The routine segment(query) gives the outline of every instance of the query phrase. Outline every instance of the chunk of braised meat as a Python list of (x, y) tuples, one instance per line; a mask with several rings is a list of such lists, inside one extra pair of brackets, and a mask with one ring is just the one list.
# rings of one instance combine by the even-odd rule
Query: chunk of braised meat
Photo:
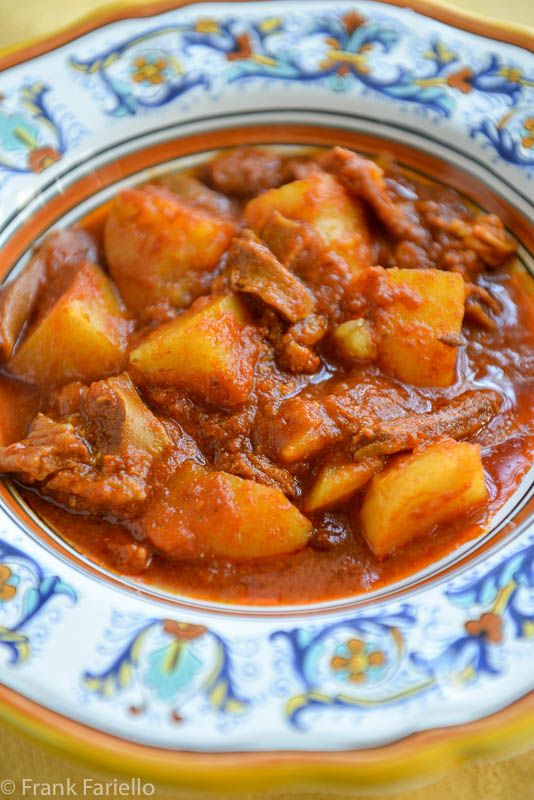
[(314, 314), (289, 327), (282, 337), (280, 347), (280, 358), (279, 362), (282, 367), (292, 372), (313, 374), (321, 368), (322, 362), (320, 357), (316, 350), (316, 345), (323, 339), (328, 327), (326, 319), (319, 315)]
[(102, 456), (96, 468), (88, 470), (84, 464), (78, 464), (69, 469), (60, 470), (42, 485), (43, 493), (52, 495), (61, 502), (73, 509), (119, 515), (124, 518), (138, 515), (148, 496), (149, 490), (147, 479), (151, 462), (144, 454), (138, 453), (136, 458), (131, 458), (126, 464), (123, 458), (114, 454), (109, 454)]
[(298, 489), (296, 481), (289, 471), (277, 465), (267, 457), (253, 450), (249, 439), (238, 450), (232, 451), (218, 450), (215, 455), (213, 465), (217, 469), (234, 474), (245, 479), (249, 479), (265, 485), (280, 489), (289, 497), (293, 498), (298, 495)]
[(473, 283), (466, 283), (465, 317), (474, 323), (484, 328), (491, 330), (495, 329), (496, 323), (486, 309), (488, 309), (495, 314), (499, 313), (501, 309), (499, 302), (494, 298), (488, 290), (483, 287)]
[(470, 218), (462, 218), (452, 212), (449, 206), (432, 201), (421, 201), (417, 205), (424, 221), (431, 231), (443, 233), (458, 241), (458, 247), (452, 249), (449, 255), (450, 269), (455, 267), (455, 252), (460, 263), (464, 260), (467, 254), (471, 253), (487, 267), (493, 269), (500, 266), (516, 252), (516, 244), (507, 234), (501, 219), (496, 214), (479, 213)]
[(170, 444), (169, 436), (163, 426), (141, 400), (128, 375), (124, 374), (84, 387), (78, 384), (63, 388), (53, 400), (52, 407), (66, 412), (56, 420), (43, 414), (37, 415), (25, 440), (0, 450), (0, 471), (18, 474), (26, 483), (39, 483), (44, 494), (49, 494), (73, 508), (131, 516), (138, 513), (150, 490), (148, 479), (153, 462)]
[(262, 300), (266, 305), (271, 306), (285, 319), (294, 323), (304, 319), (313, 312), (315, 305), (314, 298), (304, 284), (284, 266), (277, 259), (267, 247), (251, 238), (235, 238), (227, 255), (227, 262), (230, 273), (230, 282), (233, 289), (250, 294)]
[(4, 363), (10, 359), (23, 328), (35, 309), (45, 287), (48, 292), (57, 280), (67, 280), (77, 266), (89, 261), (96, 262), (98, 255), (96, 243), (90, 234), (82, 229), (73, 228), (53, 232), (47, 236), (20, 274), (0, 290), (0, 363)]
[(264, 313), (260, 320), (263, 336), (272, 344), (279, 366), (283, 369), (296, 374), (312, 374), (318, 371), (322, 365), (321, 358), (316, 349), (317, 344), (323, 339), (328, 328), (327, 320), (322, 316), (314, 314), (299, 322), (289, 326), (283, 323), (272, 310), (268, 309)]
[(214, 158), (207, 167), (205, 178), (213, 188), (222, 193), (236, 197), (247, 198), (266, 190), (280, 185), (286, 181), (286, 171), (283, 158), (274, 151), (242, 146), (222, 153)]
[(284, 400), (270, 416), (262, 415), (254, 422), (254, 443), (264, 452), (285, 464), (293, 464), (313, 458), (328, 447), (341, 443), (364, 428), (373, 426), (381, 421), (397, 419), (406, 414), (428, 410), (428, 403), (424, 398), (412, 394), (398, 382), (385, 376), (377, 383), (376, 372), (372, 367), (355, 370), (344, 380), (333, 378), (316, 386), (309, 387), (297, 395)]
[(320, 159), (321, 166), (336, 176), (348, 192), (366, 201), (389, 232), (397, 238), (415, 242), (424, 242), (427, 236), (413, 208), (413, 204), (391, 194), (388, 188), (384, 172), (378, 164), (347, 149), (335, 146)]
[(379, 421), (374, 424), (363, 427), (354, 437), (351, 448), (353, 458), (357, 460), (373, 455), (387, 455), (406, 450), (411, 450), (424, 443), (445, 436), (458, 440), (473, 435), (491, 420), (497, 413), (502, 403), (502, 396), (493, 390), (466, 391), (451, 401), (444, 407), (425, 414), (414, 414), (387, 421)]
[(148, 385), (143, 390), (151, 405), (178, 423), (185, 432), (196, 440), (203, 457), (218, 469), (280, 489), (289, 496), (296, 495), (296, 484), (290, 473), (253, 444), (255, 426), (258, 418), (265, 414), (270, 415), (279, 404), (284, 394), (299, 389), (303, 381), (300, 377), (280, 373), (273, 362), (272, 352), (265, 346), (256, 370), (255, 397), (251, 398), (249, 403), (235, 412), (205, 408), (193, 403), (185, 396), (176, 390)]
[(15, 473), (26, 483), (35, 483), (42, 482), (61, 470), (76, 468), (79, 464), (92, 465), (92, 455), (87, 444), (71, 422), (57, 421), (42, 413), (38, 413), (31, 425), (27, 438), (0, 449), (0, 472)]
[(284, 265), (308, 285), (315, 299), (315, 312), (331, 323), (337, 322), (342, 318), (345, 305), (351, 298), (355, 280), (355, 274), (347, 262), (329, 249), (312, 225), (305, 223), (297, 223), (286, 218), (278, 212), (274, 212), (262, 232), (262, 238), (269, 248)]

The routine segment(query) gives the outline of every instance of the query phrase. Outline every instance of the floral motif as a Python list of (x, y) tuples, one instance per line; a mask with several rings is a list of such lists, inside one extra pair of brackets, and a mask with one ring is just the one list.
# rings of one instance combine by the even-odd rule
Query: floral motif
[[(289, 642), (293, 669), (305, 688), (305, 693), (291, 696), (286, 705), (286, 715), (293, 726), (303, 728), (302, 714), (309, 708), (340, 706), (361, 710), (408, 702), (411, 697), (440, 690), (445, 680), (459, 686), (502, 674), (507, 664), (498, 664), (493, 655), (506, 639), (524, 640), (534, 635), (534, 546), (530, 545), (502, 562), (482, 576), (446, 593), (449, 600), (466, 614), (456, 631), (448, 627), (446, 641), (433, 641), (432, 629), (422, 646), (413, 641), (422, 622), (415, 607), (404, 605), (394, 614), (364, 615), (331, 623), (315, 632), (305, 629), (275, 632), (270, 639)], [(426, 655), (427, 646), (432, 655)]]
[(529, 117), (524, 121), (523, 125), (526, 135), (522, 139), (522, 144), (524, 148), (529, 149), (534, 148), (534, 117)]
[[(70, 64), (92, 82), (97, 77), (115, 102), (107, 111), (115, 115), (136, 114), (142, 108), (159, 107), (196, 88), (241, 83), (257, 78), (275, 81), (322, 82), (336, 92), (356, 90), (371, 91), (396, 101), (414, 103), (443, 117), (449, 117), (458, 110), (461, 96), (476, 93), (489, 102), (481, 110), (480, 120), (471, 126), (472, 137), (482, 136), (508, 161), (520, 164), (532, 163), (523, 152), (532, 148), (530, 135), (516, 138), (502, 127), (496, 131), (491, 120), (495, 107), (489, 96), (500, 96), (502, 108), (515, 108), (533, 88), (534, 80), (515, 64), (502, 62), (499, 56), (490, 53), (476, 65), (466, 62), (440, 38), (431, 39), (422, 50), (422, 57), (405, 64), (404, 48), (417, 51), (421, 41), (394, 18), (364, 16), (357, 8), (343, 13), (328, 13), (296, 19), (292, 15), (262, 18), (247, 23), (233, 17), (220, 19), (201, 17), (189, 24), (161, 26), (143, 35), (128, 39), (90, 59), (74, 58)], [(142, 50), (150, 44), (158, 48), (149, 54)]]
[(132, 79), (137, 83), (146, 83), (155, 85), (164, 83), (166, 79), (166, 71), (168, 66), (168, 62), (166, 58), (161, 58), (147, 59), (143, 57), (137, 57), (133, 59)]
[[(183, 704), (199, 693), (205, 697), (215, 712), (231, 715), (239, 715), (245, 711), (248, 703), (236, 693), (232, 675), (232, 658), (228, 646), (224, 640), (204, 626), (168, 619), (151, 619), (138, 626), (109, 666), (101, 672), (86, 672), (82, 683), (90, 692), (108, 700), (132, 688), (135, 679), (150, 694), (154, 701), (170, 709), (170, 717), (175, 724), (184, 720), (180, 709)], [(145, 696), (143, 702), (130, 705), (130, 712), (137, 715), (146, 711), (148, 707)]]
[(485, 638), (488, 642), (495, 643), (500, 643), (503, 637), (502, 628), (502, 618), (493, 612), (487, 612), (482, 614), (478, 620), (470, 620), (466, 622), (465, 627), (466, 632), (471, 636)]
[(534, 546), (530, 545), (519, 553), (507, 559), (475, 581), (471, 581), (460, 588), (447, 590), (447, 595), (452, 603), (462, 608), (480, 607), (479, 618), (469, 618), (464, 625), (464, 633), (451, 641), (436, 655), (428, 657), (422, 652), (411, 654), (412, 663), (435, 676), (446, 675), (456, 682), (474, 682), (484, 675), (499, 675), (505, 666), (496, 662), (496, 651), (505, 640), (515, 639), (526, 640), (534, 633)]
[(0, 564), (0, 603), (10, 601), (15, 597), (17, 589), (13, 574), (10, 568), (4, 564)]
[(10, 654), (10, 663), (15, 664), (27, 660), (31, 654), (32, 640), (30, 629), (31, 624), (36, 617), (41, 616), (45, 608), (61, 595), (68, 597), (72, 602), (76, 602), (76, 595), (73, 589), (61, 581), (58, 576), (47, 576), (37, 562), (17, 548), (0, 539), (0, 622), (0, 649), (6, 649)]
[(47, 169), (60, 159), (66, 148), (63, 132), (47, 105), (46, 96), (50, 87), (41, 83), (25, 86), (19, 91), (16, 104), (9, 107), (6, 96), (0, 97), (0, 171), (23, 174), (28, 173), (40, 173)]
[(346, 675), (349, 681), (357, 683), (365, 682), (368, 673), (375, 669), (383, 667), (386, 662), (386, 657), (383, 651), (374, 649), (366, 644), (366, 642), (360, 639), (350, 639), (340, 648), (338, 654), (332, 657), (330, 664), (333, 670), (341, 672)]
[(405, 634), (415, 622), (414, 608), (404, 605), (394, 614), (361, 616), (329, 624), (316, 632), (300, 628), (288, 631), (278, 631), (271, 635), (272, 641), (282, 640), (288, 642), (291, 650), (293, 667), (306, 689), (305, 693), (291, 696), (286, 704), (286, 713), (291, 724), (299, 728), (303, 728), (302, 717), (304, 711), (313, 707), (341, 706), (367, 709), (401, 701), (430, 685), (434, 681), (422, 680), (404, 674), (397, 680), (392, 680), (405, 659)]

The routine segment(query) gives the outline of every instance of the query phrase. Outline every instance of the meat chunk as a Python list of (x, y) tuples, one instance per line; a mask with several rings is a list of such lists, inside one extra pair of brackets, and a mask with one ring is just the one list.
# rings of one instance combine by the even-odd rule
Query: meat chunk
[(401, 385), (385, 376), (378, 377), (375, 371), (363, 368), (354, 372), (345, 380), (332, 379), (317, 386), (310, 387), (282, 402), (276, 413), (267, 420), (261, 418), (256, 422), (255, 431), (256, 442), (269, 454), (287, 465), (308, 460), (327, 448), (340, 443), (368, 428), (372, 429), (383, 420), (397, 420), (405, 414), (425, 410), (427, 406), (420, 398), (410, 397)]
[(131, 459), (127, 465), (121, 458), (114, 456), (105, 456), (100, 462), (98, 468), (88, 470), (81, 464), (57, 472), (42, 486), (44, 494), (50, 494), (66, 505), (74, 509), (118, 515), (125, 518), (138, 515), (148, 495), (149, 489), (147, 479), (151, 464), (150, 460), (142, 454), (138, 454), (135, 465)]
[(465, 304), (465, 315), (471, 322), (489, 330), (494, 330), (496, 326), (495, 320), (489, 315), (487, 308), (495, 314), (499, 313), (501, 308), (498, 302), (487, 289), (476, 284), (472, 283), (466, 283), (465, 288), (466, 297)]
[(0, 363), (5, 363), (12, 356), (15, 346), (25, 324), (35, 309), (45, 286), (50, 287), (59, 276), (63, 281), (79, 265), (87, 261), (95, 262), (98, 256), (96, 245), (91, 235), (82, 229), (73, 228), (53, 232), (46, 237), (40, 247), (20, 274), (0, 290)]
[(263, 191), (280, 185), (285, 179), (284, 161), (276, 152), (265, 149), (253, 148), (242, 146), (223, 153), (216, 157), (210, 164), (208, 169), (207, 178), (213, 188), (222, 193), (244, 198), (256, 195)]
[(354, 437), (352, 445), (352, 455), (356, 461), (372, 455), (386, 455), (413, 449), (425, 442), (445, 436), (458, 440), (465, 438), (475, 433), (492, 419), (498, 411), (502, 402), (501, 396), (493, 390), (466, 391), (444, 407), (425, 414), (408, 415), (402, 418), (378, 422), (370, 426), (363, 427)]
[(453, 240), (457, 239), (462, 251), (469, 253), (481, 262), (482, 266), (494, 269), (500, 266), (516, 252), (516, 244), (507, 234), (501, 219), (495, 214), (478, 213), (470, 218), (465, 216), (461, 217), (455, 213), (451, 213), (451, 209), (434, 201), (426, 201), (419, 204), (426, 225), (431, 229), (433, 233), (444, 234)]
[(215, 468), (264, 485), (279, 489), (288, 496), (294, 498), (298, 493), (296, 481), (291, 474), (285, 469), (276, 465), (273, 461), (247, 447), (233, 453), (222, 449), (215, 454), (214, 463)]
[(287, 320), (294, 323), (304, 319), (313, 312), (315, 304), (314, 299), (303, 283), (278, 261), (268, 248), (250, 238), (239, 238), (234, 240), (228, 254), (228, 263), (232, 288), (259, 297), (262, 301), (271, 306)]
[(374, 162), (360, 156), (345, 148), (335, 147), (321, 159), (321, 166), (336, 176), (348, 192), (366, 201), (389, 232), (397, 238), (417, 242), (425, 241), (426, 235), (411, 207), (408, 203), (404, 203), (390, 194), (383, 170)]
[(169, 446), (169, 438), (162, 424), (141, 400), (128, 374), (124, 373), (118, 376), (94, 383), (89, 388), (83, 398), (81, 405), (81, 419), (88, 436), (100, 453), (116, 453), (127, 459), (137, 451), (144, 452), (153, 458), (159, 455)]
[(313, 293), (316, 303), (316, 311), (330, 322), (337, 322), (343, 314), (344, 307), (354, 294), (355, 274), (348, 262), (329, 247), (310, 223), (295, 222), (275, 211), (269, 219), (262, 232), (262, 239), (285, 267), (308, 285)]
[(17, 473), (25, 483), (42, 482), (58, 471), (75, 467), (81, 463), (90, 464), (92, 459), (88, 446), (70, 422), (57, 422), (44, 414), (38, 413), (30, 427), (27, 438), (0, 449), (0, 471), (6, 473)]
[[(137, 514), (149, 491), (148, 476), (154, 459), (164, 452), (171, 442), (163, 426), (142, 402), (127, 374), (94, 383), (82, 393), (75, 383), (71, 406), (79, 410), (55, 420), (41, 413), (37, 415), (25, 440), (0, 449), (0, 471), (16, 473), (25, 483), (40, 483), (44, 494), (51, 495), (67, 505), (81, 510), (114, 512), (126, 517)], [(59, 402), (69, 404), (63, 395)]]

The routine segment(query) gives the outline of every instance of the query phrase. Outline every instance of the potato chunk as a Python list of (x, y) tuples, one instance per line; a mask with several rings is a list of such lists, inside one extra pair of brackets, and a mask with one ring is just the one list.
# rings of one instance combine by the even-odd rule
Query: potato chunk
[(78, 270), (67, 287), (41, 315), (25, 337), (21, 345), (8, 365), (10, 372), (30, 382), (40, 385), (57, 385), (77, 380), (89, 382), (117, 371), (121, 365), (125, 354), (124, 321), (121, 309), (110, 282), (102, 270), (95, 265), (87, 263)]
[(345, 501), (366, 484), (384, 465), (384, 459), (372, 456), (357, 462), (340, 461), (327, 464), (321, 469), (303, 503), (303, 511), (310, 513), (333, 507)]
[(281, 460), (287, 464), (310, 458), (336, 439), (339, 432), (326, 410), (323, 403), (316, 400), (295, 396), (283, 402), (276, 416), (269, 427), (267, 441), (269, 449)]
[(447, 522), (484, 504), (488, 497), (479, 445), (444, 439), (424, 449), (395, 459), (380, 473), (374, 477), (366, 492), (361, 512), (361, 519), (364, 535), (372, 551), (379, 557), (387, 555), (397, 548), (430, 532), (436, 525)]
[(294, 507), (281, 491), (228, 473), (213, 471), (189, 461), (171, 473), (169, 481), (158, 489), (141, 522), (143, 532), (156, 548), (173, 557), (197, 557), (203, 555), (213, 555), (241, 559), (258, 558), (292, 552), (305, 546), (312, 531), (312, 523)]
[(418, 386), (448, 386), (454, 382), (458, 344), (461, 340), (461, 332), (464, 309), (465, 288), (462, 276), (456, 273), (434, 270), (402, 269), (394, 268), (382, 271), (380, 296), (375, 318), (375, 329), (378, 341), (378, 359), (380, 366), (390, 371), (402, 381)]
[(164, 188), (156, 187), (125, 190), (118, 195), (110, 210), (105, 229), (105, 250), (111, 273), (127, 306), (136, 313), (160, 299), (167, 298), (177, 307), (185, 307), (208, 288), (211, 274), (230, 242), (234, 226), (226, 219), (219, 218), (202, 209), (192, 207)]
[(253, 385), (254, 369), (258, 353), (258, 345), (254, 329), (249, 323), (246, 308), (238, 297), (229, 294), (200, 298), (186, 311), (174, 320), (159, 327), (146, 338), (130, 355), (130, 365), (150, 383), (179, 386), (198, 398), (212, 404), (232, 407), (247, 400)]
[(372, 326), (367, 320), (359, 318), (353, 320), (349, 320), (337, 326), (333, 332), (332, 339), (338, 354), (344, 359), (348, 361), (373, 361), (377, 355), (375, 336)]
[(351, 199), (345, 190), (335, 178), (326, 174), (318, 173), (301, 180), (297, 180), (266, 192), (251, 200), (245, 208), (245, 220), (257, 234), (261, 235), (272, 214), (277, 211), (291, 220), (310, 223), (320, 234), (326, 245), (337, 254), (345, 259), (355, 272), (371, 263), (369, 234), (366, 225), (363, 208), (357, 199)]

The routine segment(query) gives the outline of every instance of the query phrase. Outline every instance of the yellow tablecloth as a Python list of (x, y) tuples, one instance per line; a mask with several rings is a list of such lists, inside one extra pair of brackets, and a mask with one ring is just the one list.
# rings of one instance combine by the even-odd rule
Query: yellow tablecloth
[[(388, 795), (389, 800), (534, 800), (534, 752), (501, 762), (478, 764), (462, 768), (430, 787), (412, 790), (400, 794)], [(10, 779), (18, 785), (17, 793), (10, 796), (18, 800), (22, 797), (21, 780), (27, 777), (35, 782), (67, 784), (67, 779), (81, 784), (85, 776), (98, 780), (111, 780), (114, 776), (99, 774), (51, 754), (22, 736), (0, 725), (0, 800), (2, 780)], [(0, 49), (37, 36), (45, 35), (76, 20), (82, 15), (109, 4), (108, 0), (8, 0), (0, 0)], [(482, 15), (534, 26), (534, 3), (525, 0), (489, 0), (456, 0), (455, 5)], [(159, 787), (153, 797), (174, 797), (175, 793)], [(355, 793), (351, 800), (359, 800)]]

